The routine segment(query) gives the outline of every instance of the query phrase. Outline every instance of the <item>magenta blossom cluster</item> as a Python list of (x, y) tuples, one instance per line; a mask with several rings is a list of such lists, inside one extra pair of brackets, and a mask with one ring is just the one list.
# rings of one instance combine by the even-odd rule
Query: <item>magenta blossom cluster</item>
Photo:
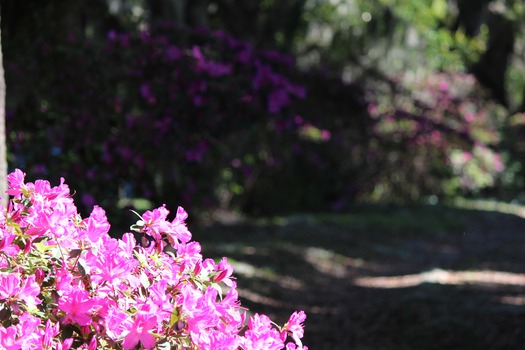
[(389, 147), (389, 153), (370, 147), (368, 156), (372, 163), (382, 164), (376, 174), (384, 172), (381, 176), (385, 179), (375, 185), (377, 196), (387, 196), (396, 191), (416, 197), (423, 195), (435, 195), (442, 198), (452, 195), (471, 195), (489, 191), (504, 179), (505, 165), (503, 155), (501, 126), (506, 118), (504, 110), (488, 98), (485, 91), (480, 87), (472, 75), (455, 72), (437, 72), (420, 79), (404, 76), (390, 82), (399, 89), (395, 91), (388, 85), (368, 92), (368, 112), (373, 123), (373, 136)]
[[(224, 200), (219, 187), (237, 193), (235, 197), (248, 196), (249, 185), (264, 178), (257, 175), (264, 169), (275, 168), (277, 162), (290, 163), (282, 150), (290, 148), (289, 141), (282, 142), (283, 132), (270, 128), (274, 120), (292, 118), (297, 104), (306, 98), (306, 89), (298, 80), (294, 60), (289, 56), (276, 52), (258, 49), (247, 42), (221, 32), (183, 28), (173, 23), (166, 23), (154, 30), (109, 32), (105, 38), (58, 36), (55, 43), (44, 37), (29, 51), (20, 49), (20, 45), (6, 48), (12, 54), (6, 61), (6, 81), (17, 93), (17, 102), (9, 106), (6, 120), (13, 168), (17, 166), (33, 176), (58, 178), (63, 175), (83, 196), (77, 205), (82, 214), (89, 212), (95, 203), (105, 207), (109, 217), (118, 216), (113, 211), (122, 195), (131, 198), (139, 194), (150, 201), (174, 206), (173, 199), (192, 210), (214, 208)], [(223, 176), (225, 172), (235, 173), (235, 187), (246, 189), (242, 192), (230, 190)], [(44, 72), (35, 85), (32, 77), (38, 72)], [(45, 123), (45, 128), (30, 122), (35, 118)], [(237, 170), (231, 170), (231, 161), (241, 162)], [(26, 78), (32, 82), (25, 85)], [(24, 86), (33, 86), (29, 91)]]
[(96, 205), (90, 216), (84, 219), (78, 214), (68, 187), (62, 178), (59, 186), (53, 188), (48, 181), (25, 182), (25, 174), (18, 169), (8, 175), (9, 188), (7, 193), (13, 197), (0, 216), (0, 349), (10, 349), (143, 349), (308, 349), (302, 345), (304, 312), (294, 312), (284, 326), (278, 328), (267, 316), (256, 314), (249, 317), (239, 301), (232, 267), (225, 257), (218, 263), (211, 259), (203, 259), (199, 243), (191, 240), (192, 236), (185, 224), (187, 214), (180, 206), (173, 221), (167, 219), (169, 212), (164, 206), (144, 213), (132, 228), (141, 238), (138, 244), (133, 233), (124, 233), (121, 240), (108, 236), (109, 225), (103, 209)]

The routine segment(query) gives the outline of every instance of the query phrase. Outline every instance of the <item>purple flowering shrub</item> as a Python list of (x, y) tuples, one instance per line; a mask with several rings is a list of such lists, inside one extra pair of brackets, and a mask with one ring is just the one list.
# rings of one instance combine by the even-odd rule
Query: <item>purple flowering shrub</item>
[(108, 236), (109, 225), (102, 207), (95, 206), (89, 217), (83, 218), (78, 214), (68, 187), (62, 178), (59, 186), (51, 187), (48, 181), (25, 182), (25, 174), (18, 169), (8, 175), (9, 188), (7, 193), (13, 197), (6, 208), (2, 208), (0, 219), (0, 348), (5, 349), (137, 349), (246, 349), (308, 349), (302, 345), (304, 312), (294, 312), (284, 326), (278, 327), (265, 315), (254, 314), (247, 321), (246, 309), (240, 306), (232, 267), (224, 257), (219, 263), (202, 257), (199, 243), (191, 240), (191, 234), (185, 224), (187, 214), (180, 206), (173, 221), (167, 219), (169, 212), (164, 206), (144, 213), (132, 228), (142, 239), (140, 244), (132, 233), (124, 233), (121, 240)]
[[(262, 169), (273, 163), (269, 142), (275, 135), (274, 121), (293, 115), (289, 109), (293, 102), (305, 97), (305, 89), (290, 80), (288, 72), (293, 69), (293, 61), (290, 57), (271, 51), (257, 51), (249, 44), (218, 32), (179, 29), (169, 24), (154, 32), (110, 33), (102, 42), (68, 37), (58, 44), (43, 43), (6, 61), (13, 97), (22, 100), (10, 105), (7, 120), (11, 156), (10, 163), (36, 176), (65, 176), (83, 195), (80, 205), (89, 208), (96, 202), (111, 208), (122, 193), (131, 197), (139, 193), (157, 203), (179, 201), (188, 207), (214, 205), (226, 201), (231, 194), (241, 195), (238, 190), (247, 188), (258, 179)], [(228, 172), (235, 173), (233, 181)]]
[(6, 47), (6, 74), (8, 81), (7, 129), (11, 168), (20, 168), (35, 177), (66, 177), (81, 195), (77, 204), (81, 212), (88, 213), (95, 203), (105, 206), (114, 224), (120, 198), (145, 197), (154, 203), (181, 204), (194, 212), (219, 206), (242, 210), (251, 214), (271, 214), (295, 211), (341, 209), (356, 200), (416, 201), (431, 195), (443, 196), (478, 192), (497, 183), (504, 165), (499, 151), (499, 114), (468, 75), (436, 73), (421, 81), (375, 79), (372, 75), (359, 84), (345, 84), (338, 73), (321, 69), (300, 72), (291, 57), (277, 52), (257, 49), (222, 32), (182, 29), (166, 24), (153, 31), (110, 33), (102, 40), (79, 39), (67, 34), (60, 42), (51, 44), (38, 38), (30, 49)]
[[(489, 100), (471, 75), (456, 73), (432, 73), (424, 79), (395, 82), (398, 90), (387, 88), (380, 94), (375, 88), (368, 91), (368, 110), (373, 122), (372, 134), (377, 143), (368, 151), (371, 163), (379, 163), (383, 169), (377, 168), (376, 190), (370, 189), (372, 196), (383, 197), (402, 194), (416, 199), (424, 195), (451, 196), (458, 194), (476, 194), (486, 189), (494, 188), (505, 168), (502, 158), (501, 139), (501, 130), (504, 118), (504, 110)], [(403, 171), (392, 171), (392, 169), (406, 169)], [(386, 148), (390, 149), (388, 153), (382, 152)]]

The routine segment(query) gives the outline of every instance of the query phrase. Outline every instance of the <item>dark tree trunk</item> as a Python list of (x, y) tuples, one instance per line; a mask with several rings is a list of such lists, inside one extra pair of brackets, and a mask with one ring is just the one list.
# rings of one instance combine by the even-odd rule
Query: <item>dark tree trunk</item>
[(1, 40), (1, 28), (0, 31), (0, 197), (2, 197), (1, 201), (2, 205), (7, 206), (8, 196), (5, 192), (7, 191), (7, 178), (6, 180), (7, 172), (6, 147), (5, 119), (5, 103), (6, 91), (5, 78), (3, 66), (3, 60)]
[(150, 11), (151, 21), (154, 25), (164, 21), (176, 21), (180, 24), (185, 25), (185, 16), (187, 1), (185, 0), (148, 0), (147, 3)]
[(514, 22), (505, 17), (503, 14), (491, 13), (487, 22), (489, 29), (489, 37), (487, 49), (478, 62), (474, 64), (471, 70), (478, 80), (491, 91), (492, 96), (500, 103), (506, 107), (508, 104), (505, 86), (506, 78), (506, 73), (511, 55), (514, 51), (515, 33)]
[(481, 26), (484, 21), (484, 15), (486, 11), (487, 7), (489, 1), (485, 0), (457, 0), (458, 11), (459, 11), (457, 20), (455, 26), (456, 30), (460, 28), (464, 30), (466, 35), (470, 37), (474, 37), (478, 35), (480, 31)]
[(181, 25), (189, 27), (208, 27), (209, 21), (207, 10), (209, 4), (208, 0), (193, 0), (189, 1), (185, 0), (148, 0), (147, 4), (149, 8), (151, 17), (151, 21), (154, 26), (159, 23), (166, 21), (171, 22), (175, 21)]

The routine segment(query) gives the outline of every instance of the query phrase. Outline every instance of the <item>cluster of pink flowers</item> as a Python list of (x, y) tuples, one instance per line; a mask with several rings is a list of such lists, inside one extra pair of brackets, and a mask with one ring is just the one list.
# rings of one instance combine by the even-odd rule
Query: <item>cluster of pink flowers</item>
[(142, 236), (141, 242), (137, 243), (134, 234), (128, 232), (120, 239), (111, 238), (108, 233), (110, 227), (103, 209), (96, 205), (88, 218), (82, 219), (76, 209), (68, 187), (62, 178), (59, 186), (53, 187), (45, 180), (25, 183), (25, 174), (19, 169), (8, 175), (9, 189), (7, 193), (13, 197), (0, 216), (0, 349), (134, 349), (138, 348), (185, 349), (308, 349), (302, 345), (304, 312), (294, 312), (284, 326), (278, 327), (266, 316), (257, 314), (247, 318), (246, 310), (240, 305), (232, 268), (225, 257), (217, 263), (211, 259), (202, 259), (200, 244), (191, 240), (191, 234), (185, 225), (186, 213), (180, 206), (173, 221), (166, 220), (169, 212), (164, 206), (144, 213), (132, 229)]

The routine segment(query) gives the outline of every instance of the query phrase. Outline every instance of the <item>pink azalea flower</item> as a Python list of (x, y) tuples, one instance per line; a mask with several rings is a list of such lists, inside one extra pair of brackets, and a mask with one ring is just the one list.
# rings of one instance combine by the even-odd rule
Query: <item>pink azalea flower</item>
[(284, 343), (278, 331), (272, 327), (271, 320), (265, 315), (256, 314), (248, 320), (248, 329), (245, 333), (244, 348), (246, 350), (257, 350), (261, 349), (270, 350), (280, 350), (284, 347)]
[(190, 241), (191, 235), (184, 222), (188, 215), (181, 206), (178, 208), (176, 218), (171, 223), (165, 220), (170, 212), (163, 206), (151, 211), (146, 211), (142, 216), (145, 233), (153, 237), (158, 243), (162, 241), (164, 235), (166, 235), (172, 246), (176, 247), (179, 241), (185, 243)]
[(227, 262), (227, 258), (225, 257), (224, 256), (217, 267), (217, 271), (218, 269), (219, 273), (213, 277), (214, 282), (222, 282), (226, 284), (227, 286), (231, 287), (233, 283), (232, 279), (231, 279), (233, 272), (233, 267)]
[(11, 326), (7, 328), (0, 326), (0, 347), (1, 349), (12, 350), (17, 350), (21, 348), (20, 345), (17, 345), (17, 330), (15, 326)]
[[(37, 180), (32, 187), (37, 197), (41, 197), (49, 205), (51, 204), (53, 207), (53, 211), (57, 211), (68, 217), (72, 215), (76, 215), (76, 208), (73, 203), (73, 200), (70, 195), (70, 191), (69, 187), (65, 182), (64, 178), (60, 178), (60, 185), (55, 187), (51, 187), (49, 182), (44, 180)], [(28, 186), (31, 184), (27, 184)]]
[(20, 248), (16, 245), (12, 244), (13, 241), (16, 237), (16, 235), (12, 233), (7, 229), (2, 228), (1, 230), (0, 228), (0, 252), (2, 252), (8, 256), (13, 256), (17, 254), (20, 250)]
[(122, 336), (132, 325), (132, 323), (128, 315), (117, 307), (113, 307), (108, 310), (108, 312), (104, 320), (105, 321), (106, 331), (109, 337), (113, 340), (119, 340)]
[(68, 269), (64, 267), (60, 268), (60, 269), (55, 271), (56, 277), (56, 285), (55, 287), (57, 291), (66, 291), (71, 289), (72, 287), (73, 276), (72, 275)]
[(152, 349), (155, 345), (155, 338), (150, 332), (155, 330), (157, 323), (157, 318), (155, 314), (151, 314), (147, 312), (139, 312), (136, 317), (131, 327), (130, 332), (126, 335), (122, 344), (124, 349), (133, 349), (140, 343), (142, 347), (146, 349)]
[(118, 247), (112, 251), (105, 252), (105, 254), (99, 254), (98, 256), (94, 256), (90, 259), (93, 269), (91, 273), (92, 282), (93, 281), (100, 284), (105, 281), (108, 281), (111, 285), (116, 285), (120, 283), (122, 278), (127, 277), (138, 264), (136, 260), (124, 255), (118, 254), (122, 251)]
[(72, 338), (68, 338), (61, 343), (57, 344), (56, 350), (69, 350), (71, 347), (73, 343), (74, 339)]
[(192, 236), (189, 230), (188, 230), (184, 221), (187, 219), (188, 215), (186, 211), (182, 207), (178, 207), (177, 211), (176, 218), (172, 221), (171, 226), (172, 229), (166, 232), (168, 239), (171, 245), (175, 247), (179, 242), (186, 243), (190, 241)]
[(226, 295), (219, 304), (218, 302), (216, 306), (220, 311), (221, 319), (226, 321), (229, 327), (233, 328), (238, 329), (242, 328), (246, 317), (246, 313), (242, 313), (238, 310), (242, 307), (238, 298), (238, 293), (236, 289), (236, 283), (232, 281), (230, 288)]
[(110, 227), (110, 225), (107, 220), (106, 215), (104, 210), (98, 206), (94, 206), (89, 218), (85, 219), (84, 222), (86, 226), (86, 233), (91, 242), (95, 243), (101, 241), (102, 237), (108, 234)]
[(92, 318), (90, 314), (92, 309), (96, 306), (95, 301), (89, 297), (89, 293), (87, 291), (77, 288), (73, 288), (65, 292), (59, 299), (58, 304), (58, 308), (64, 312), (65, 312), (62, 322), (65, 324), (72, 323), (76, 323), (81, 326), (86, 326), (91, 324)]
[(166, 293), (166, 289), (168, 285), (167, 280), (163, 280), (154, 283), (149, 289), (149, 299), (162, 310), (167, 310), (172, 311), (173, 307), (169, 301)]
[(50, 348), (53, 344), (53, 340), (55, 336), (59, 333), (60, 329), (60, 325), (58, 322), (53, 326), (50, 320), (47, 320), (44, 331), (44, 334), (42, 340), (42, 345), (46, 348)]
[(193, 266), (202, 259), (201, 250), (201, 245), (197, 242), (190, 242), (186, 244), (179, 244), (177, 247), (177, 252), (178, 256), (191, 266)]
[(290, 342), (286, 344), (286, 350), (308, 350), (308, 347), (306, 346), (298, 346), (294, 343)]
[(283, 330), (290, 332), (293, 338), (297, 345), (302, 346), (300, 339), (304, 334), (304, 328), (303, 323), (306, 319), (306, 315), (303, 310), (298, 312), (294, 312), (290, 317), (287, 323), (284, 325)]
[(142, 216), (144, 223), (145, 233), (153, 237), (155, 240), (160, 241), (162, 238), (162, 234), (170, 230), (169, 223), (165, 221), (169, 213), (169, 212), (164, 205), (163, 206), (155, 209), (151, 211), (146, 211)]
[(19, 337), (18, 342), (21, 346), (21, 349), (40, 349), (41, 347), (43, 334), (38, 328), (41, 324), (41, 320), (27, 312), (26, 312), (19, 317), (19, 324), (17, 325)]
[[(108, 235), (109, 226), (103, 209), (96, 206), (88, 220), (79, 218), (64, 180), (55, 188), (43, 180), (24, 184), (24, 174), (19, 170), (10, 175), (10, 185), (18, 188), (12, 194), (20, 196), (17, 201), (11, 201), (5, 215), (0, 214), (0, 265), (3, 271), (0, 275), (0, 302), (9, 305), (13, 319), (8, 320), (9, 327), (0, 326), (0, 349), (45, 349), (68, 350), (74, 345), (74, 338), (63, 339), (60, 325), (75, 324), (85, 342), (76, 346), (80, 349), (93, 350), (108, 343), (111, 348), (133, 349), (137, 347), (151, 349), (157, 345), (157, 336), (203, 349), (284, 349), (286, 337), (289, 333), (296, 342), (286, 344), (287, 350), (307, 350), (300, 342), (303, 332), (304, 312), (294, 313), (280, 332), (267, 316), (257, 314), (249, 320), (244, 336), (238, 334), (244, 327), (246, 313), (242, 311), (235, 282), (232, 277), (233, 268), (224, 257), (218, 265), (211, 259), (202, 260), (200, 243), (190, 242), (191, 234), (186, 226), (187, 213), (180, 206), (173, 222), (165, 221), (169, 212), (164, 206), (145, 213), (141, 223), (142, 231), (156, 239), (147, 247), (138, 246), (133, 234), (125, 233), (120, 241)], [(17, 235), (12, 234), (15, 225), (27, 236), (40, 237), (38, 241), (27, 240), (23, 251), (36, 270), (26, 271), (26, 265), (13, 264), (12, 255), (21, 254)], [(41, 303), (45, 303), (42, 309), (49, 316), (46, 324), (38, 317), (29, 312)], [(219, 290), (215, 288), (220, 281), (230, 286), (225, 297), (219, 297)], [(163, 252), (167, 240), (174, 246), (176, 254)], [(39, 288), (45, 280), (52, 283), (53, 290)], [(61, 321), (53, 324), (49, 317), (62, 316)], [(38, 247), (40, 254), (29, 254)], [(60, 262), (52, 259), (59, 252)], [(50, 249), (40, 249), (42, 244)], [(168, 324), (174, 326), (166, 330)]]
[(126, 233), (124, 233), (124, 234), (121, 241), (121, 246), (122, 252), (126, 254), (127, 256), (131, 257), (133, 256), (133, 252), (135, 248), (137, 245), (137, 243), (132, 233), (128, 232)]
[(7, 176), (8, 185), (9, 189), (5, 192), (8, 194), (12, 196), (17, 196), (22, 193), (22, 190), (26, 188), (25, 187), (24, 181), (26, 174), (21, 171), (22, 170), (17, 169), (16, 170), (8, 175)]
[(26, 312), (19, 317), (17, 325), (13, 325), (7, 328), (0, 326), (0, 348), (8, 350), (31, 349), (41, 349), (42, 339), (42, 332), (37, 329), (37, 328), (41, 323), (40, 319)]
[(21, 280), (18, 274), (2, 274), (0, 277), (0, 300), (4, 299), (19, 300), (29, 307), (33, 307), (40, 304), (41, 300), (37, 297), (40, 293), (40, 288), (35, 279), (34, 274), (26, 278), (28, 279)]
[(210, 329), (197, 335), (199, 336), (192, 339), (196, 346), (200, 349), (227, 350), (238, 349), (241, 342), (241, 340), (239, 336), (233, 333), (226, 333), (218, 330)]
[(97, 348), (97, 339), (96, 337), (92, 337), (92, 338), (89, 344), (88, 349), (89, 350), (96, 350)]

